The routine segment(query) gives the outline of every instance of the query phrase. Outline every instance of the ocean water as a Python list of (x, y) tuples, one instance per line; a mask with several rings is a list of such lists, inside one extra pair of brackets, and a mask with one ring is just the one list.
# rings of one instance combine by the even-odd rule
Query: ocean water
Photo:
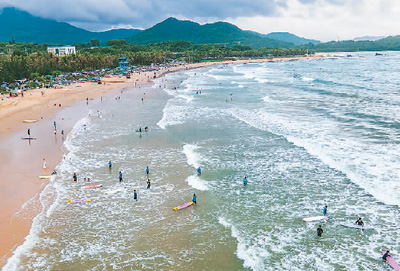
[[(325, 58), (301, 61), (222, 65), (170, 74), (157, 80), (154, 85), (147, 88), (126, 88), (118, 99), (112, 94), (89, 105), (90, 115), (77, 123), (65, 142), (66, 157), (57, 167), (58, 173), (39, 197), (43, 210), (34, 220), (31, 231), (24, 244), (18, 248), (3, 270), (388, 270), (388, 265), (381, 260), (381, 249), (390, 249), (394, 257), (400, 260), (399, 236), (400, 170), (400, 54), (388, 52), (383, 56), (367, 53), (354, 54), (350, 57)], [(328, 205), (328, 221), (305, 223), (302, 218), (322, 215), (323, 205)], [(195, 192), (198, 196), (197, 205), (180, 211), (172, 211), (173, 207), (189, 201)], [(370, 229), (362, 231), (348, 227), (360, 216)], [(83, 177), (90, 177), (92, 184), (103, 184), (100, 189), (84, 190)], [(66, 204), (68, 199), (93, 199), (90, 203)], [(151, 190), (146, 189), (146, 165), (150, 168)], [(149, 126), (149, 132), (137, 133), (136, 128)], [(319, 224), (324, 230), (322, 237), (317, 237), (316, 230)], [(72, 182), (73, 172), (78, 174), (78, 184)], [(138, 202), (133, 199), (133, 189), (138, 190)], [(124, 190), (114, 194), (104, 193), (118, 188)], [(246, 188), (241, 181), (245, 175), (249, 180)], [(199, 165), (203, 169), (200, 176), (194, 174)], [(123, 173), (123, 182), (117, 180), (120, 169)], [(109, 159), (113, 162), (112, 170), (107, 169)], [(101, 118), (97, 117), (97, 109), (103, 113)]]

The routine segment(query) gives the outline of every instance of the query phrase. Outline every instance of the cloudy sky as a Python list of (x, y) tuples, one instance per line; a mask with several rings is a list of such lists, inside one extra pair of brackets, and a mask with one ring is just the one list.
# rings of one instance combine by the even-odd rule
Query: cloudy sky
[(303, 37), (317, 39), (322, 41), (351, 39), (360, 36), (383, 36), (400, 34), (400, 0), (0, 0), (0, 7), (13, 6), (31, 13), (37, 16), (68, 22), (73, 25), (94, 31), (125, 27), (142, 29), (147, 28), (169, 17), (175, 17), (179, 19), (188, 19), (203, 23), (219, 21), (226, 21), (234, 24), (243, 29), (266, 33), (281, 31), (290, 32)]

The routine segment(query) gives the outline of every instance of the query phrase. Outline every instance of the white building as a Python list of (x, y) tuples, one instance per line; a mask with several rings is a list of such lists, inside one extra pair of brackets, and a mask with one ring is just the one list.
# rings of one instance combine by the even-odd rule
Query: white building
[(49, 47), (47, 48), (47, 52), (52, 53), (55, 55), (60, 56), (65, 56), (71, 54), (76, 54), (76, 51), (75, 46), (61, 46), (59, 47), (55, 46), (53, 47)]

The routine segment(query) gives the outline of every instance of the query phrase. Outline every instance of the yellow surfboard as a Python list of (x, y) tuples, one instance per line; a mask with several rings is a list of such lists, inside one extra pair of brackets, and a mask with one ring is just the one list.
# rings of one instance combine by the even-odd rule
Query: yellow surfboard
[(41, 179), (48, 179), (52, 177), (53, 176), (50, 175), (46, 176), (37, 176)]
[(34, 123), (38, 121), (39, 120), (23, 120), (23, 123)]

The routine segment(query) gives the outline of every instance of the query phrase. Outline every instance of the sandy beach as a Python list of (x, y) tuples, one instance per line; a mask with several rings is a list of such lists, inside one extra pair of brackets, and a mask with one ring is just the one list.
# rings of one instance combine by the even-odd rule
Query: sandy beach
[[(62, 146), (64, 139), (77, 121), (87, 114), (86, 100), (99, 99), (104, 95), (113, 91), (117, 92), (127, 86), (135, 85), (138, 91), (142, 85), (150, 82), (154, 75), (154, 71), (137, 74), (133, 74), (130, 79), (122, 78), (116, 76), (102, 80), (103, 84), (87, 83), (79, 83), (63, 88), (39, 89), (26, 91), (24, 97), (11, 98), (0, 100), (0, 149), (2, 154), (0, 158), (0, 169), (2, 176), (0, 183), (0, 195), (2, 199), (0, 206), (0, 232), (2, 237), (0, 241), (0, 268), (6, 263), (7, 258), (11, 256), (14, 249), (23, 242), (29, 231), (32, 220), (37, 214), (37, 208), (33, 206), (38, 203), (39, 194), (49, 181), (38, 179), (39, 175), (50, 175), (54, 168), (61, 160), (63, 155)], [(313, 58), (319, 56), (292, 58), (258, 59), (189, 64), (170, 68), (161, 68), (155, 75), (159, 77), (166, 73), (178, 71), (184, 69), (191, 69), (219, 64), (283, 61)], [(27, 136), (27, 128), (31, 128), (31, 136), (39, 138), (31, 142), (20, 138)], [(57, 121), (57, 134), (54, 135), (53, 121)], [(34, 123), (24, 123), (23, 120), (39, 120)], [(43, 158), (46, 158), (47, 169), (43, 169)], [(61, 135), (61, 130), (64, 130), (64, 136)]]

